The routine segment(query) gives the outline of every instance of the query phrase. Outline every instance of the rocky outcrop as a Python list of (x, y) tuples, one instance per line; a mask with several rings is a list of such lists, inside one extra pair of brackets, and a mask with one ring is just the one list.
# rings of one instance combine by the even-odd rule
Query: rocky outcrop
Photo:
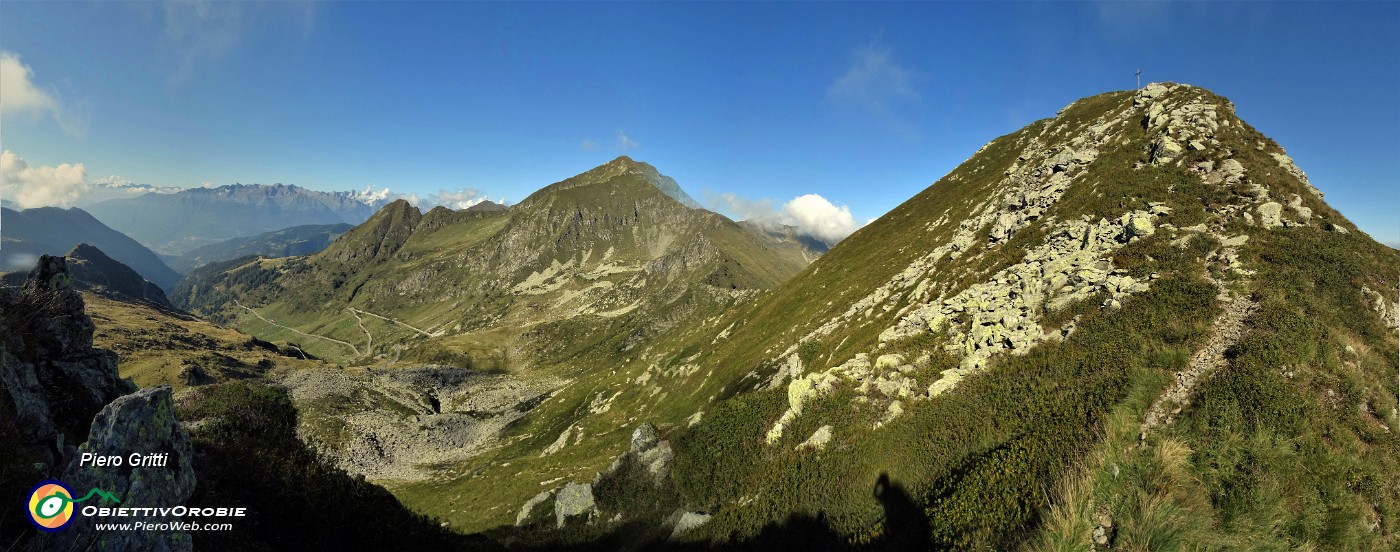
[[(9, 478), (29, 484), (47, 478), (58, 478), (79, 494), (96, 488), (117, 498), (126, 507), (171, 507), (183, 505), (195, 489), (190, 439), (175, 418), (169, 386), (136, 391), (133, 384), (118, 377), (116, 354), (92, 347), (93, 326), (64, 257), (43, 256), (21, 289), (0, 288), (0, 420), (6, 443), (1, 465), (14, 476), (30, 470), (30, 475)], [(77, 515), (61, 533), (35, 534), (18, 549), (185, 550), (192, 549), (189, 534), (165, 531), (96, 531), (92, 526), (99, 518)], [(97, 466), (82, 463), (83, 454), (122, 457), (123, 466)], [(129, 456), (135, 452), (149, 460), (149, 465), (134, 466)]]
[(567, 523), (580, 517), (590, 521), (597, 512), (597, 505), (592, 490), (592, 485), (588, 483), (570, 483), (560, 490), (555, 501), (555, 508), (556, 526), (561, 528)]
[(1260, 225), (1266, 228), (1274, 228), (1283, 226), (1282, 213), (1282, 205), (1276, 202), (1266, 202), (1258, 207), (1256, 211), (1259, 216)]
[(110, 351), (92, 348), (93, 323), (86, 313), (82, 297), (74, 287), (64, 257), (43, 256), (20, 290), (0, 290), (0, 413), (0, 421), (19, 433), (10, 454), (34, 460), (36, 475), (54, 475), (64, 459), (71, 457), (77, 445), (87, 438), (89, 423), (102, 407), (116, 398), (136, 388), (118, 376), (116, 355)]
[(1380, 292), (1373, 290), (1367, 286), (1362, 286), (1362, 294), (1365, 299), (1366, 303), (1370, 305), (1372, 309), (1386, 327), (1393, 329), (1400, 327), (1400, 301), (1388, 302), (1384, 296)]
[[(77, 492), (96, 487), (119, 497), (123, 506), (165, 508), (184, 505), (194, 491), (196, 481), (192, 463), (193, 457), (190, 439), (175, 417), (170, 387), (162, 386), (142, 390), (120, 397), (104, 408), (93, 420), (89, 440), (78, 449), (78, 456), (68, 464), (61, 479)], [(91, 527), (102, 518), (78, 516), (68, 530), (57, 534), (56, 539), (61, 549), (75, 549), (80, 544), (104, 550), (130, 550), (175, 551), (192, 549), (191, 535), (180, 531), (96, 531)], [(133, 467), (129, 461), (119, 467), (82, 466), (80, 460), (85, 453), (126, 458), (133, 453), (139, 453), (156, 465)], [(150, 516), (125, 520), (159, 523), (179, 521), (178, 517)]]

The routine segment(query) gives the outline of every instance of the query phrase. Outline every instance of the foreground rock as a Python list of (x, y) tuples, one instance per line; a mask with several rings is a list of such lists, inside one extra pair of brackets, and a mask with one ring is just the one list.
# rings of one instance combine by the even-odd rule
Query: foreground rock
[[(20, 288), (0, 288), (0, 407), (0, 467), (7, 483), (27, 487), (46, 479), (61, 479), (80, 500), (94, 488), (108, 494), (127, 507), (171, 507), (183, 505), (195, 489), (190, 439), (175, 418), (169, 386), (136, 391), (134, 385), (118, 377), (116, 354), (92, 347), (93, 326), (64, 257), (43, 256)], [(23, 513), (6, 510), (0, 520), (0, 533), (25, 535), (19, 540), (6, 540), (9, 548), (19, 550), (192, 550), (191, 535), (172, 531), (96, 531), (93, 525), (104, 518), (77, 515), (63, 530), (52, 534), (29, 531)], [(96, 467), (82, 463), (82, 453), (126, 458), (134, 452), (156, 455), (149, 466)], [(103, 495), (92, 495), (84, 506), (115, 506)], [(24, 488), (0, 488), (7, 496), (23, 496)], [(122, 521), (178, 521), (174, 519), (131, 518)]]
[(13, 432), (6, 455), (27, 465), (35, 477), (55, 475), (63, 460), (73, 455), (77, 445), (87, 438), (89, 423), (102, 407), (116, 398), (136, 388), (118, 377), (116, 354), (92, 347), (93, 322), (86, 314), (82, 297), (74, 287), (64, 257), (43, 256), (20, 290), (12, 288), (0, 289), (0, 381), (0, 421), (5, 431)]
[[(93, 421), (89, 440), (78, 449), (79, 456), (70, 462), (61, 479), (77, 493), (82, 494), (95, 487), (119, 497), (123, 506), (166, 508), (183, 505), (194, 492), (196, 482), (190, 438), (175, 417), (170, 387), (162, 386), (144, 389), (117, 399), (103, 409)], [(192, 549), (191, 536), (181, 531), (96, 531), (91, 527), (103, 518), (78, 516), (67, 531), (58, 534), (61, 549), (80, 549), (80, 543), (104, 550), (133, 550), (172, 551)], [(149, 454), (161, 454), (160, 465), (144, 467), (97, 467), (80, 465), (81, 455), (87, 453), (103, 456), (127, 456), (133, 451), (145, 451)], [(124, 520), (157, 523), (180, 521), (177, 517), (151, 516)]]

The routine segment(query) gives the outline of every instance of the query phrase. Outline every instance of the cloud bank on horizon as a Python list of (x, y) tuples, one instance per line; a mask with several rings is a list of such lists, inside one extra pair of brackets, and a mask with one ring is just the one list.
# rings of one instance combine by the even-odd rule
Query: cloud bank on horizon
[(796, 197), (780, 206), (775, 206), (773, 201), (767, 199), (755, 200), (741, 197), (733, 193), (707, 194), (711, 210), (730, 214), (733, 218), (772, 228), (783, 226), (794, 227), (799, 235), (811, 237), (829, 245), (834, 245), (860, 228), (865, 223), (858, 223), (847, 205), (836, 205), (819, 194), (806, 194)]
[[(0, 197), (22, 209), (42, 207), (83, 207), (109, 200), (136, 196), (147, 193), (175, 193), (188, 188), (156, 186), (136, 183), (116, 175), (97, 178), (89, 177), (84, 163), (65, 163), (54, 166), (33, 166), (12, 151), (4, 150), (0, 155)], [(352, 198), (370, 205), (379, 205), (397, 199), (403, 199), (420, 208), (429, 209), (438, 205), (456, 209), (464, 209), (490, 199), (481, 191), (471, 188), (451, 190), (442, 188), (437, 193), (424, 195), (395, 193), (388, 187), (367, 186), (364, 190), (350, 193)], [(206, 182), (196, 187), (215, 188), (214, 184)], [(508, 204), (507, 200), (497, 200), (498, 203)]]

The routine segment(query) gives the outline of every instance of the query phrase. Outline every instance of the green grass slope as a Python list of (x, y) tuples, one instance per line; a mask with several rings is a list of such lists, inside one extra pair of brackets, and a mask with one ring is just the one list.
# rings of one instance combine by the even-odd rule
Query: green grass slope
[[(1239, 548), (1390, 549), (1397, 545), (1394, 512), (1397, 497), (1396, 334), (1375, 311), (1374, 289), (1393, 313), (1400, 254), (1369, 239), (1321, 200), (1276, 144), (1234, 116), (1230, 102), (1200, 88), (1171, 86), (1086, 97), (1049, 119), (993, 141), (940, 181), (844, 241), (791, 280), (747, 303), (632, 347), (620, 336), (583, 351), (573, 364), (594, 366), (506, 432), (504, 445), (460, 466), (443, 466), (436, 481), (393, 487), (405, 503), (472, 531), (511, 523), (519, 504), (543, 489), (591, 479), (626, 449), (631, 427), (655, 422), (678, 446), (672, 485), (683, 508), (715, 515), (692, 537), (731, 545), (761, 537), (791, 518), (816, 519), (848, 546), (879, 546), (907, 538), (935, 549), (1093, 548), (1096, 528), (1113, 546), (1134, 549)], [(1149, 285), (1127, 293), (1087, 284), (1032, 314), (1039, 326), (1057, 336), (1031, 348), (993, 354), (987, 363), (936, 394), (924, 390), (966, 364), (965, 337), (983, 322), (922, 332), (897, 332), (923, 304), (942, 305), (983, 284), (998, 287), (1034, 251), (1081, 223), (1109, 227), (1133, 212), (1151, 217), (1149, 231), (1124, 232), (1092, 265)], [(1204, 348), (1220, 341), (1211, 328), (1224, 314), (1228, 296), (1252, 305), (1237, 343), (1224, 349), (1224, 368), (1204, 374), (1173, 421), (1139, 439), (1148, 411)], [(914, 381), (903, 393), (878, 391), (840, 374), (819, 394), (794, 388), (792, 378), (850, 365), (857, 355), (901, 354), (907, 365), (897, 377), (886, 366), (868, 377), (886, 382)], [(1016, 184), (1034, 168), (1037, 184), (1066, 175), (1067, 185), (1032, 217)], [(879, 494), (894, 484), (918, 506), (917, 523), (894, 522)], [(831, 426), (832, 440), (821, 449), (798, 447), (821, 426)], [(801, 415), (784, 421), (796, 394), (804, 404)], [(1013, 233), (999, 234), (1004, 213), (1017, 223)], [(1279, 225), (1266, 223), (1271, 203), (1280, 209)]]

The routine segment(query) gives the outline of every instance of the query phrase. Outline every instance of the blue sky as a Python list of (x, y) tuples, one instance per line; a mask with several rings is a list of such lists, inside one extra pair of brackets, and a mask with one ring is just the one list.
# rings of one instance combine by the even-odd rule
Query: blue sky
[(1400, 3), (818, 3), (472, 3), (20, 2), (0, 2), (0, 51), (6, 53), (2, 149), (43, 177), (182, 186), (284, 182), (325, 190), (380, 188), (427, 197), (444, 192), (517, 202), (533, 190), (624, 154), (655, 164), (700, 201), (741, 217), (781, 208), (793, 198), (814, 193), (849, 211), (854, 225), (880, 215), (940, 178), (983, 144), (1091, 94), (1132, 88), (1135, 68), (1148, 80), (1202, 85), (1235, 101), (1240, 116), (1285, 146), (1332, 205), (1382, 242), (1400, 241)]

